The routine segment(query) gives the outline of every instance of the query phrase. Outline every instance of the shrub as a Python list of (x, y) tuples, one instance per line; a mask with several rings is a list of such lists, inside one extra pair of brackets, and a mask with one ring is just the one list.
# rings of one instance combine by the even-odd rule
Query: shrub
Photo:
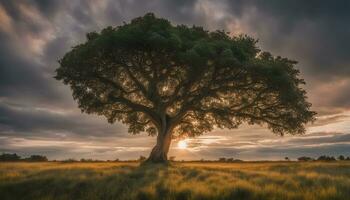
[(17, 153), (12, 154), (4, 153), (0, 155), (0, 161), (18, 161), (22, 158), (16, 154)]
[(336, 160), (333, 156), (329, 156), (323, 155), (319, 157), (316, 159), (319, 161), (335, 161)]
[(298, 160), (299, 161), (310, 161), (314, 160), (314, 159), (310, 157), (302, 156), (303, 157), (299, 157)]
[(82, 158), (81, 160), (80, 158), (80, 162), (94, 162), (94, 160), (92, 159), (86, 159)]
[(141, 162), (145, 161), (146, 159), (146, 157), (144, 156), (140, 156), (138, 160)]
[(68, 159), (61, 161), (63, 162), (69, 163), (74, 162), (78, 162), (78, 161), (72, 158), (70, 158)]
[(30, 157), (25, 159), (26, 161), (37, 162), (43, 162), (48, 161), (47, 157), (46, 156), (38, 155), (31, 155)]

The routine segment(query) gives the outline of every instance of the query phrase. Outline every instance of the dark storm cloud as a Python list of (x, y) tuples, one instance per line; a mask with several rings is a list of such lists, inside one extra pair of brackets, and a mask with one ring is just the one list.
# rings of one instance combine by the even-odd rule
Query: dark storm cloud
[(4, 8), (7, 14), (16, 24), (17, 31), (18, 31), (22, 33), (26, 33), (28, 32), (36, 34), (40, 34), (40, 32), (45, 31), (46, 26), (42, 26), (41, 21), (35, 20), (33, 20), (26, 15), (27, 14), (28, 14), (27, 10), (25, 8), (29, 5), (31, 5), (29, 1), (28, 2), (24, 1), (10, 1), (2, 0), (4, 1), (0, 1), (0, 5)]
[(31, 98), (38, 99), (42, 98), (47, 100), (56, 99), (60, 99), (59, 94), (55, 93), (55, 89), (47, 83), (53, 82), (48, 79), (40, 68), (39, 64), (33, 62), (33, 61), (23, 57), (18, 51), (19, 51), (11, 45), (11, 41), (9, 37), (1, 33), (0, 34), (0, 41), (1, 45), (0, 50), (0, 97), (15, 98), (22, 98), (29, 99)]
[(31, 0), (27, 2), (29, 3), (33, 3), (41, 12), (45, 14), (45, 16), (52, 16), (56, 14), (62, 7), (61, 5), (67, 3), (67, 1), (65, 0)]
[(37, 137), (43, 134), (47, 136), (58, 133), (62, 133), (71, 137), (84, 136), (88, 137), (91, 136), (102, 137), (100, 136), (106, 137), (118, 135), (123, 136), (127, 136), (125, 127), (108, 125), (104, 119), (97, 119), (86, 115), (82, 115), (78, 113), (60, 113), (59, 111), (47, 110), (41, 110), (40, 108), (22, 107), (18, 107), (11, 105), (0, 104), (0, 111), (1, 115), (0, 120), (0, 136), (10, 136), (13, 134), (25, 136), (35, 136)]
[[(336, 96), (336, 97), (333, 102), (335, 104), (333, 105), (340, 106), (344, 106), (348, 108), (350, 108), (350, 83), (349, 86), (345, 88), (345, 89), (341, 91), (341, 95)], [(349, 66), (350, 68), (350, 63)], [(350, 75), (349, 76), (350, 78)]]
[(252, 35), (259, 39), (259, 43), (263, 50), (271, 51), (274, 55), (279, 55), (299, 61), (298, 67), (302, 73), (302, 77), (306, 79), (309, 96), (314, 106), (318, 110), (320, 114), (336, 112), (335, 109), (349, 109), (350, 89), (350, 60), (348, 48), (350, 45), (349, 34), (350, 36), (350, 26), (346, 25), (350, 23), (350, 2), (346, 0), (331, 1), (313, 0), (305, 2), (301, 0), (291, 1), (282, 1), (274, 0), (268, 1), (250, 0), (246, 1), (238, 0), (226, 1), (228, 15), (232, 15), (232, 19), (238, 18), (242, 22), (243, 26), (242, 31)]
[(348, 25), (350, 18), (350, 2), (345, 0), (331, 1), (324, 1), (312, 0), (307, 2), (299, 0), (295, 1), (277, 1), (279, 0), (263, 1), (254, 0), (242, 1), (227, 1), (232, 9), (250, 12), (248, 11), (254, 9), (250, 21), (250, 25), (256, 33), (263, 44), (268, 48), (274, 51), (292, 55), (303, 63), (302, 70), (310, 75), (318, 75), (328, 79), (334, 76), (350, 76), (350, 60), (348, 52), (350, 29)]
[(140, 6), (141, 1), (137, 1), (133, 0), (131, 1), (125, 0), (117, 1), (107, 1), (106, 12), (106, 20), (114, 23), (129, 20), (135, 17), (143, 15), (148, 12), (153, 12), (163, 17), (168, 18), (177, 23), (191, 24), (197, 17), (193, 11), (195, 5), (197, 1), (195, 0), (181, 0), (177, 1), (167, 0), (150, 0), (146, 2), (142, 2), (142, 6)]

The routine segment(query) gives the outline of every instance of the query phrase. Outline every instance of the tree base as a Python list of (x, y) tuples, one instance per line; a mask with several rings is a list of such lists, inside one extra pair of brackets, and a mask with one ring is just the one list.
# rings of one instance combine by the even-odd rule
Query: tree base
[(171, 134), (166, 131), (169, 129), (164, 129), (165, 131), (160, 133), (158, 133), (156, 145), (153, 147), (151, 152), (145, 163), (168, 163), (168, 158), (167, 156), (169, 149), (171, 141)]
[(143, 163), (160, 163), (164, 164), (169, 162), (166, 158), (162, 157), (153, 157), (151, 154), (150, 157), (146, 159)]
[(148, 159), (140, 163), (140, 166), (169, 166), (170, 164), (170, 162), (168, 161), (157, 162), (150, 160), (148, 160)]

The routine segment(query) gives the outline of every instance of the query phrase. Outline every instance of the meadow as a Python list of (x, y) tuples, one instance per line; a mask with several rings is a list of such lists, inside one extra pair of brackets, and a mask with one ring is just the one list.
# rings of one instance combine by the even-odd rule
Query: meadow
[(80, 162), (72, 163), (48, 162), (30, 163), (26, 162), (0, 163), (0, 199), (5, 200), (30, 199), (40, 200), (59, 199), (63, 200), (70, 199), (146, 199), (177, 199), (181, 200), (192, 199), (257, 199), (262, 200), (267, 199), (271, 200), (290, 199), (302, 200), (325, 199), (350, 199), (350, 161), (338, 161), (336, 162), (258, 162), (226, 163), (212, 162), (208, 163), (194, 162), (176, 162), (169, 165), (149, 165), (141, 166), (135, 162), (106, 162), (88, 163)]

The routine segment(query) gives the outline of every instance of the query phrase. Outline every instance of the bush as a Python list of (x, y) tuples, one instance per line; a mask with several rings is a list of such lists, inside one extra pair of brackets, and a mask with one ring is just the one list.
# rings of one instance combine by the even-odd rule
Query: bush
[(302, 156), (303, 157), (299, 157), (298, 160), (299, 161), (313, 161), (314, 159), (310, 157)]
[(0, 155), (0, 161), (18, 161), (22, 158), (16, 154), (17, 153), (12, 154), (4, 153)]
[(81, 160), (80, 158), (80, 162), (94, 162), (94, 160), (92, 159), (86, 159), (82, 158)]
[(345, 157), (342, 155), (341, 154), (338, 158), (338, 160), (345, 160)]
[(141, 162), (145, 161), (146, 159), (146, 157), (144, 156), (140, 156), (138, 160)]
[(231, 158), (227, 158), (221, 157), (223, 158), (219, 158), (218, 161), (221, 162), (243, 162), (243, 160)]
[(48, 161), (47, 157), (46, 156), (38, 155), (31, 155), (30, 157), (25, 159), (26, 161), (35, 162), (44, 162)]
[(329, 156), (323, 155), (319, 157), (316, 159), (319, 161), (335, 161), (336, 160), (333, 156)]
[(61, 161), (67, 163), (78, 162), (76, 159), (71, 158)]

